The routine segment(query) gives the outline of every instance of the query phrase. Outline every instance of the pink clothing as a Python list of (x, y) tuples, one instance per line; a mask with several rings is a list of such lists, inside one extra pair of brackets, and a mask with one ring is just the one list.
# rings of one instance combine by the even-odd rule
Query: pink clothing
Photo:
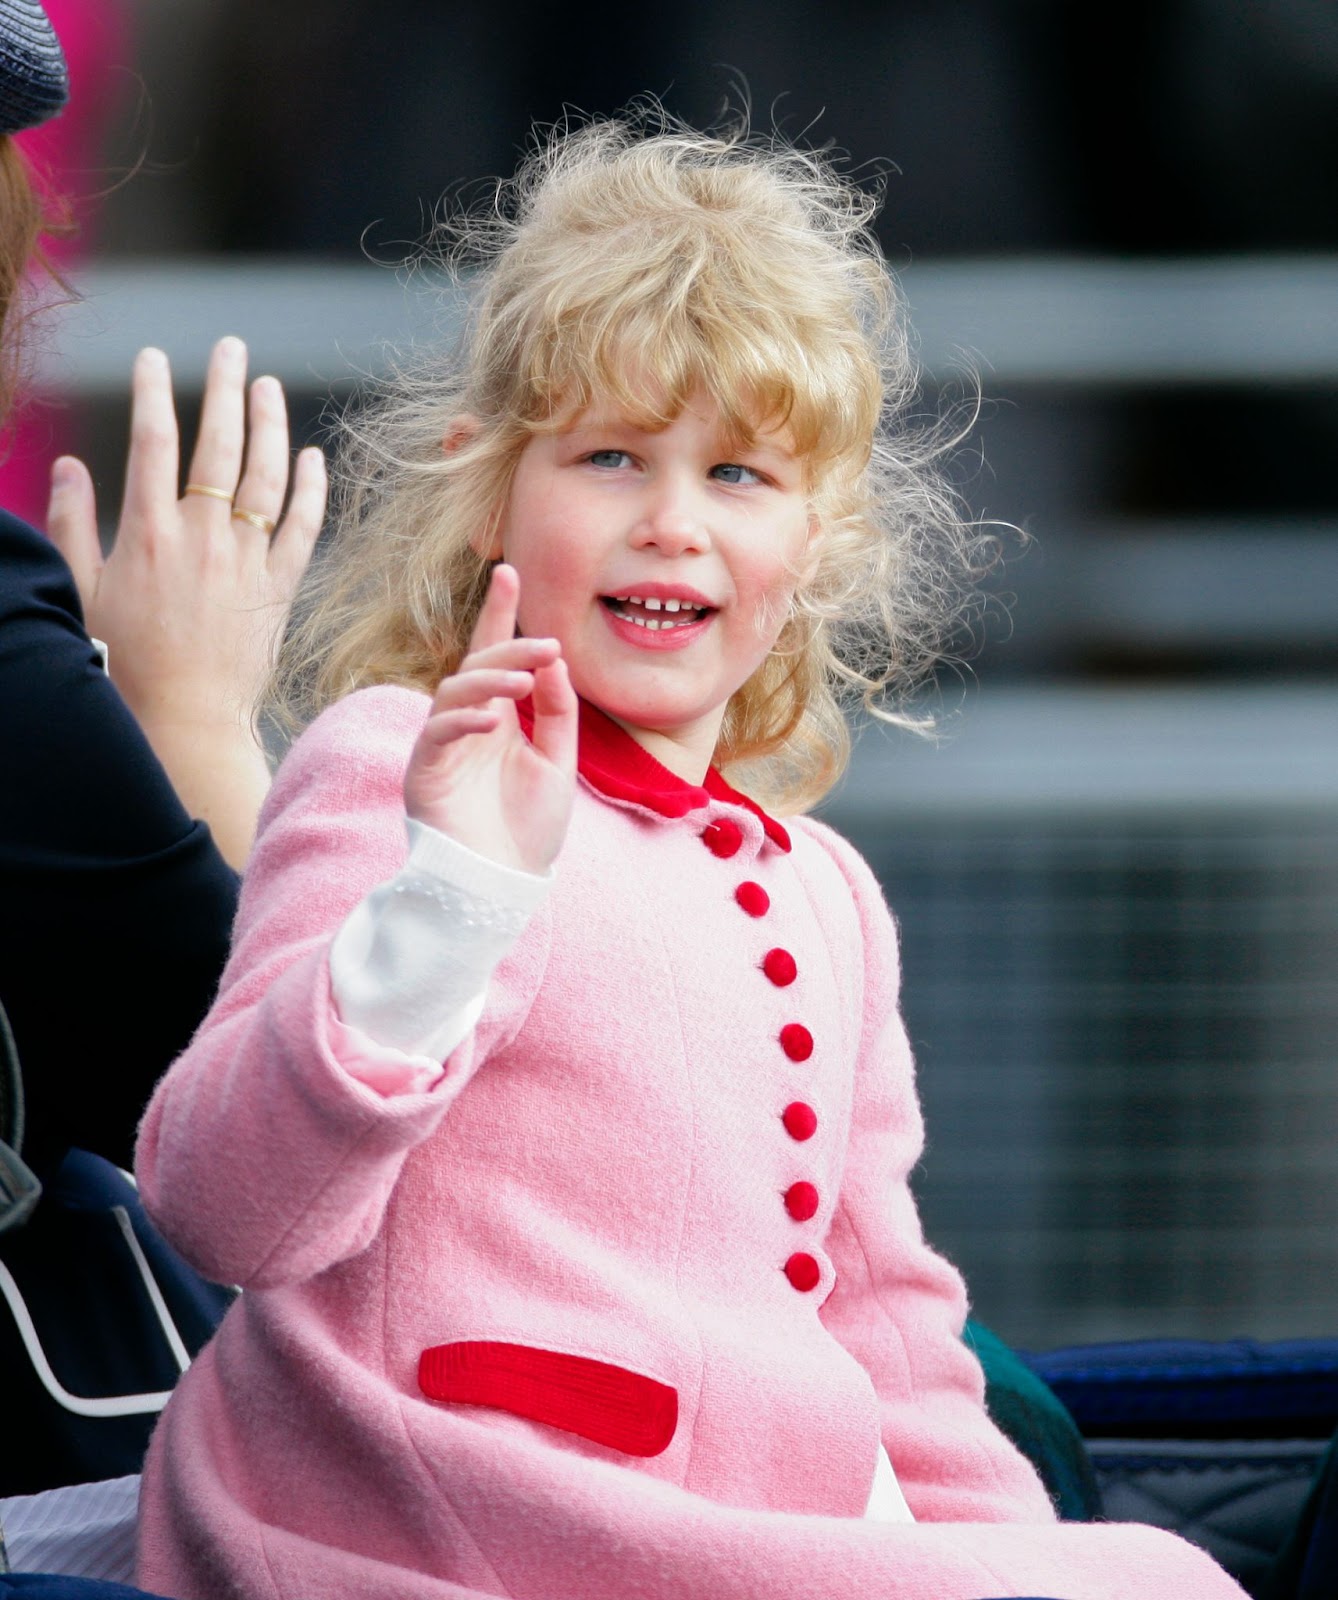
[[(344, 1030), (330, 1006), (327, 949), (349, 911), (404, 862), (402, 774), (428, 699), (388, 687), (356, 694), (326, 713), (293, 748), (268, 800), (217, 1005), (155, 1094), (140, 1136), (143, 1197), (162, 1227), (204, 1272), (247, 1289), (167, 1406), (144, 1477), (139, 1582), (183, 1600), (513, 1596), (540, 1600), (958, 1600), (1013, 1591), (1091, 1600), (1240, 1600), (1238, 1587), (1198, 1550), (1150, 1527), (1058, 1525), (1034, 1472), (985, 1416), (980, 1369), (959, 1340), (966, 1302), (958, 1275), (924, 1245), (906, 1179), (922, 1147), (910, 1052), (898, 1017), (895, 935), (875, 879), (853, 850), (819, 823), (798, 819), (787, 834), (712, 775), (702, 790), (677, 781), (596, 711), (583, 716), (580, 790), (552, 892), (495, 972), (480, 1021), (440, 1070)], [(881, 1438), (917, 1523), (862, 1521)]]

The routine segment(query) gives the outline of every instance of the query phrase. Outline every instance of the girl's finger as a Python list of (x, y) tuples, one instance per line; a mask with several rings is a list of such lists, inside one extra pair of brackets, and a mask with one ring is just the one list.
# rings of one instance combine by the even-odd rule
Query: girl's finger
[(493, 570), (488, 590), (474, 628), (467, 654), (472, 655), (513, 638), (515, 633), (519, 586), (519, 578), (514, 568), (504, 563), (498, 563)]
[(515, 670), (530, 670), (550, 663), (558, 657), (559, 641), (551, 638), (529, 638), (524, 636), (509, 639), (479, 651), (473, 651), (462, 660), (458, 672), (497, 668)]
[[(267, 540), (277, 526), (282, 512), (289, 471), (289, 434), (286, 407), (282, 386), (275, 377), (266, 376), (256, 379), (250, 388), (248, 403), (248, 429), (245, 453), (245, 467), (237, 487), (233, 511), (236, 530), (240, 536), (252, 527)], [(269, 531), (263, 531), (242, 512), (271, 525)]]
[(522, 699), (533, 690), (535, 679), (533, 672), (492, 669), (460, 672), (442, 681), (434, 698), (433, 712), (482, 704), (494, 698)]
[(500, 713), (486, 707), (468, 707), (434, 714), (425, 723), (418, 741), (420, 746), (444, 746), (472, 734), (492, 732), (500, 723)]
[(163, 351), (148, 347), (138, 353), (133, 369), (130, 445), (123, 496), (120, 537), (149, 537), (172, 518), (178, 498), (179, 441), (168, 360)]
[(565, 661), (560, 658), (533, 673), (533, 694), (534, 722), (532, 738), (533, 747), (562, 772), (572, 776), (576, 768), (578, 717), (578, 699), (571, 684)]
[(294, 469), (292, 493), (287, 513), (282, 519), (271, 543), (270, 567), (281, 579), (290, 593), (296, 590), (312, 554), (323, 522), (328, 488), (325, 459), (318, 447), (308, 447), (299, 453)]
[(103, 563), (97, 525), (94, 487), (88, 470), (80, 459), (63, 455), (53, 463), (47, 518), (48, 535), (70, 567), (85, 613), (89, 611)]
[[(233, 494), (236, 488), (242, 464), (244, 431), (246, 348), (239, 338), (228, 336), (216, 343), (210, 358), (196, 444), (188, 471), (188, 482)], [(223, 499), (200, 495), (197, 504), (212, 504), (225, 515)]]

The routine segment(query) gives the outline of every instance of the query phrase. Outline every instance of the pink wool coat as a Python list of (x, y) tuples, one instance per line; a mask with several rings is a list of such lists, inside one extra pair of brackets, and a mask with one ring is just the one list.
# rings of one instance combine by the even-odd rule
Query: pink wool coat
[[(677, 781), (596, 711), (583, 715), (580, 791), (552, 893), (495, 973), (481, 1021), (443, 1066), (357, 1042), (332, 1010), (326, 951), (348, 911), (406, 857), (401, 778), (428, 699), (387, 687), (350, 696), (306, 731), (277, 776), (243, 892), (233, 952), (214, 1011), (157, 1090), (140, 1134), (139, 1177), (150, 1212), (201, 1271), (246, 1290), (166, 1407), (144, 1475), (139, 1582), (181, 1600), (439, 1600), (490, 1595), (543, 1600), (944, 1600), (1023, 1593), (1083, 1600), (1239, 1600), (1239, 1588), (1192, 1546), (1148, 1527), (1058, 1525), (1034, 1472), (986, 1418), (980, 1369), (959, 1339), (966, 1305), (959, 1276), (924, 1245), (906, 1179), (921, 1150), (921, 1125), (898, 1004), (895, 934), (876, 882), (853, 849), (816, 821), (776, 825), (712, 775), (701, 790)], [(862, 1520), (881, 1438), (917, 1521), (893, 1525)]]

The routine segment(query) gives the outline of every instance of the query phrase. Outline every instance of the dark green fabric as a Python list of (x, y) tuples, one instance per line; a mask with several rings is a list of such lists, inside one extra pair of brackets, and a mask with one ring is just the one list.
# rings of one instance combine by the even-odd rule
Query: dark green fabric
[(1043, 1381), (991, 1331), (979, 1323), (968, 1321), (964, 1339), (982, 1365), (986, 1382), (986, 1405), (994, 1422), (1034, 1465), (1061, 1519), (1073, 1521), (1093, 1521), (1101, 1516), (1100, 1493), (1082, 1437), (1068, 1410)]

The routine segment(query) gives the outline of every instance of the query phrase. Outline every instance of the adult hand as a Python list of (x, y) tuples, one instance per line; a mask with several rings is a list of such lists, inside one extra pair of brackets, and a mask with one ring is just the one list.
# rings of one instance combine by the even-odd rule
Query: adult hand
[[(130, 706), (148, 724), (170, 717), (251, 723), (294, 593), (309, 560), (325, 510), (325, 477), (321, 453), (311, 448), (298, 456), (288, 514), (281, 516), (289, 479), (288, 427), (282, 388), (274, 377), (259, 377), (250, 387), (247, 437), (246, 349), (240, 339), (224, 338), (213, 349), (188, 483), (217, 490), (218, 495), (178, 494), (178, 430), (167, 358), (160, 350), (142, 350), (134, 366), (130, 448), (120, 520), (113, 549), (104, 561), (99, 548), (93, 482), (82, 461), (65, 456), (54, 464), (47, 530), (75, 573), (89, 632), (108, 644), (111, 675)], [(273, 535), (234, 514), (235, 507), (277, 524)]]
[(225, 338), (213, 349), (188, 484), (215, 492), (178, 494), (179, 440), (168, 362), (161, 350), (141, 351), (133, 372), (130, 450), (120, 519), (113, 549), (104, 561), (99, 544), (93, 483), (84, 463), (66, 456), (54, 463), (47, 530), (75, 573), (89, 631), (108, 645), (110, 673), (190, 809), (210, 822), (228, 859), (239, 866), (247, 853), (268, 775), (255, 727), (256, 711), (296, 590), (314, 547), (324, 513), (326, 482), (323, 458), (315, 448), (302, 451), (292, 472), (292, 495), (284, 513), (290, 474), (288, 425), (282, 390), (276, 378), (261, 377), (246, 389), (246, 350), (240, 339)]
[[(537, 874), (546, 872), (558, 854), (568, 827), (575, 785), (577, 702), (556, 640), (515, 638), (519, 578), (513, 567), (497, 565), (466, 654), (457, 672), (440, 683), (428, 718), (411, 755), (404, 786), (407, 813), (499, 863)], [(532, 694), (534, 723), (532, 739), (527, 739), (519, 723), (514, 702)]]

